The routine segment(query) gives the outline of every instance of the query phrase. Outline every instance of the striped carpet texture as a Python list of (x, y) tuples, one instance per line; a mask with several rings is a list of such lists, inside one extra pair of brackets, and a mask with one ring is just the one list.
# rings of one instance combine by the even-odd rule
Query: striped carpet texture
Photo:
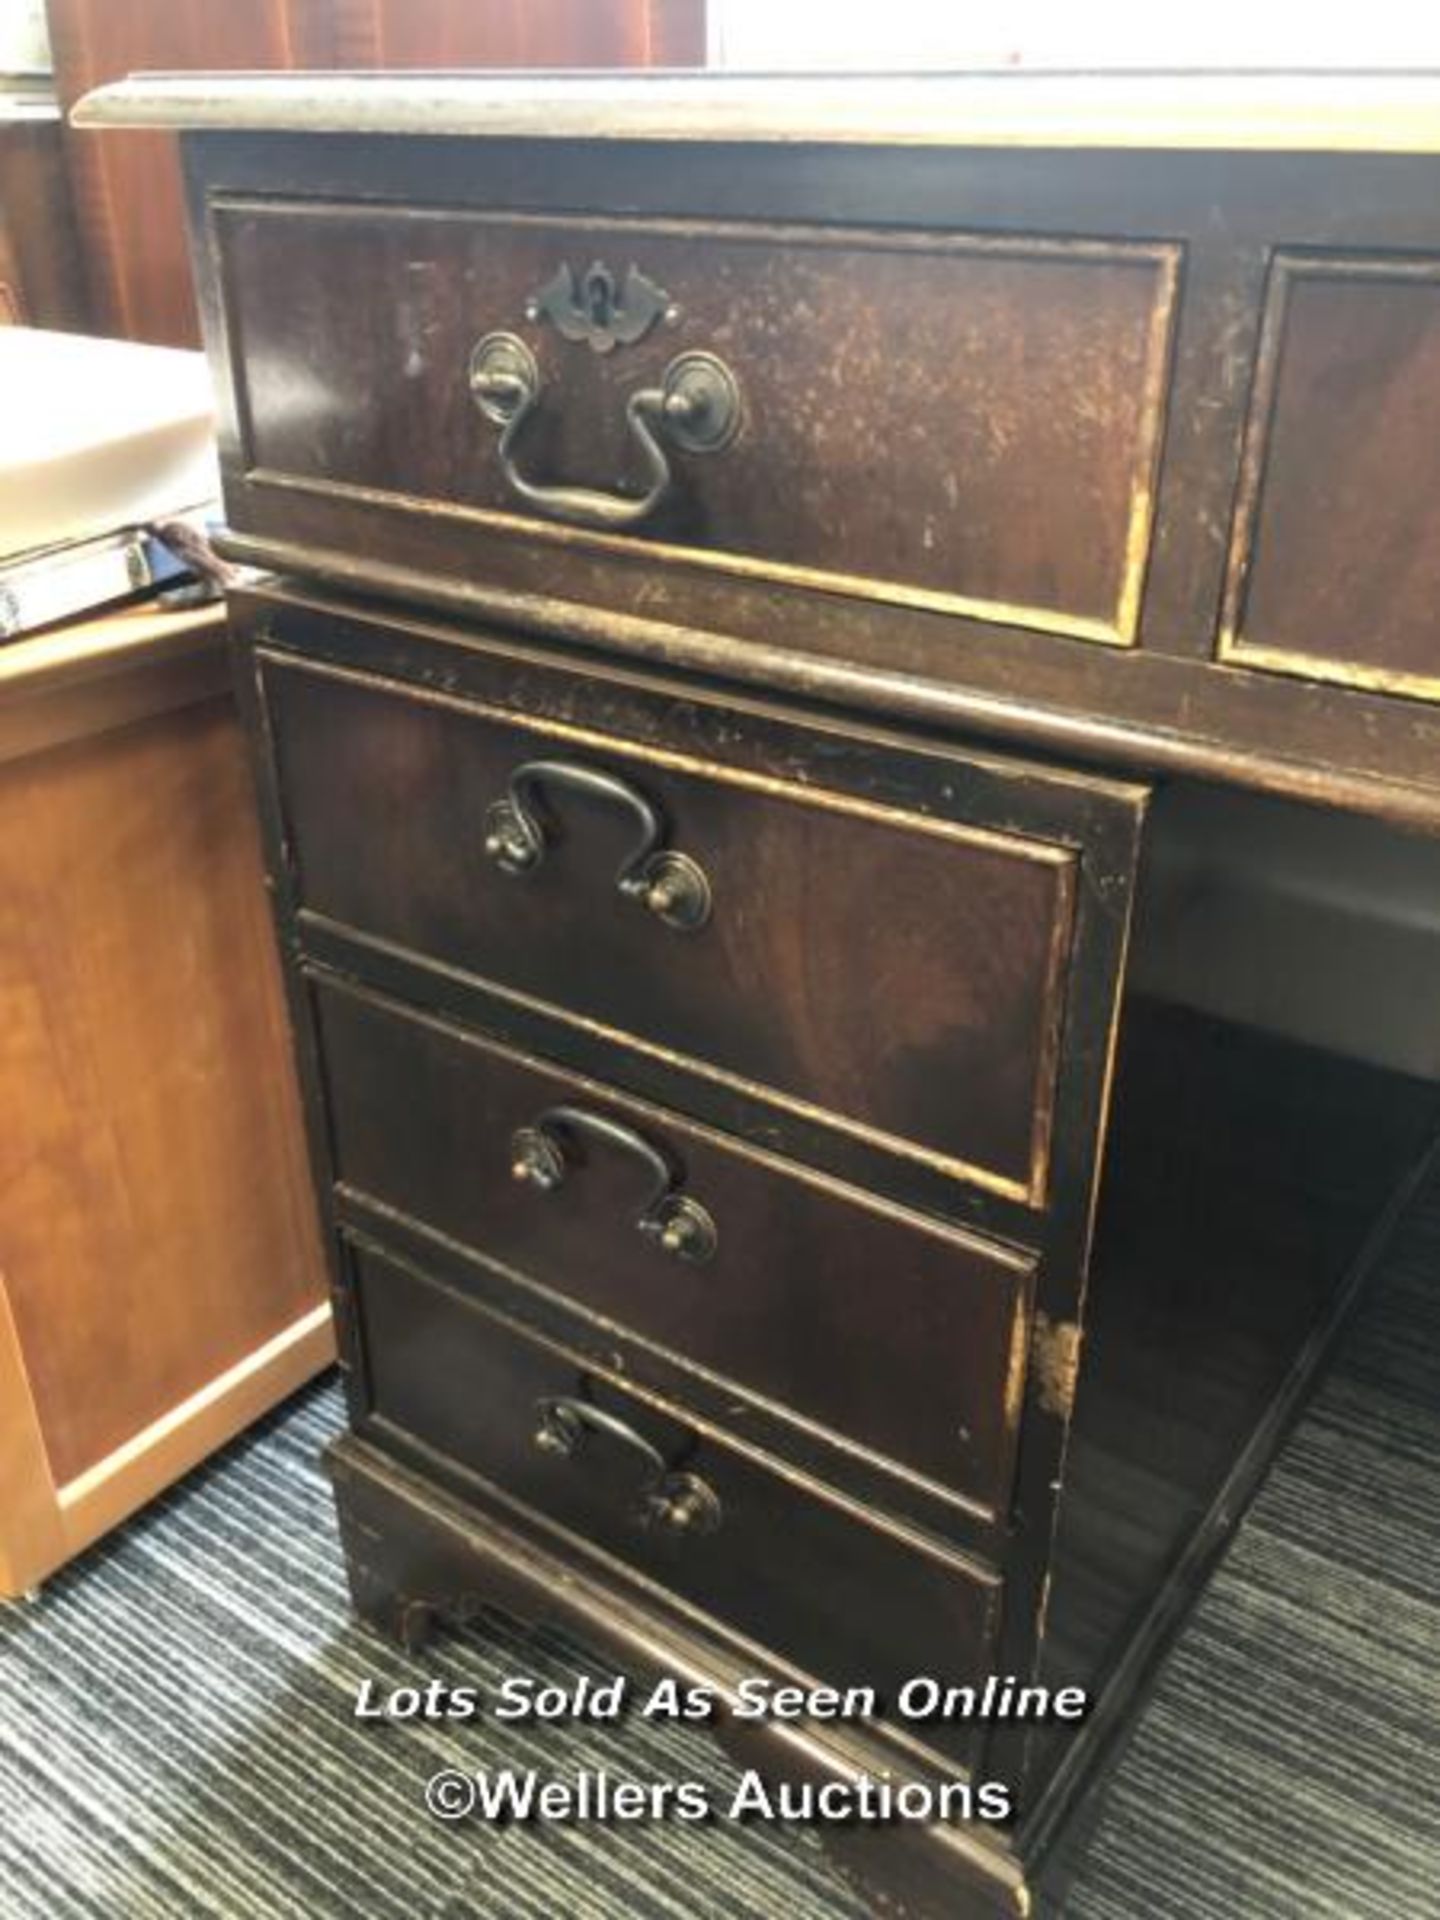
[[(409, 1659), (350, 1620), (319, 1448), (342, 1419), (336, 1388), (313, 1390), (49, 1586), (38, 1604), (0, 1609), (0, 1915), (6, 1920), (330, 1920), (736, 1920), (859, 1920), (864, 1908), (833, 1874), (812, 1833), (726, 1825), (439, 1826), (423, 1812), (422, 1784), (438, 1767), (536, 1766), (553, 1775), (594, 1768), (637, 1779), (698, 1778), (720, 1796), (738, 1776), (703, 1731), (633, 1720), (625, 1729), (353, 1722), (359, 1685), (490, 1684), (510, 1673), (565, 1680), (597, 1667), (563, 1638), (487, 1619)], [(1440, 1914), (1440, 1189), (1412, 1215), (1317, 1399), (1295, 1432), (1171, 1658), (1120, 1770), (1064, 1911), (1070, 1920), (1435, 1920)]]

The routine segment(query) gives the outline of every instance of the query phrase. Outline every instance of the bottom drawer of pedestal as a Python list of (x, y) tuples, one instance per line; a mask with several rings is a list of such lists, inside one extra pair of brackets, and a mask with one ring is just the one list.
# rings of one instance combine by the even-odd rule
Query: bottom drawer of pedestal
[[(351, 1263), (370, 1422), (382, 1422), (436, 1449), (590, 1547), (620, 1561), (805, 1675), (838, 1686), (873, 1687), (887, 1716), (907, 1679), (923, 1675), (957, 1687), (973, 1684), (988, 1672), (999, 1610), (998, 1575), (860, 1513), (688, 1423), (680, 1410), (628, 1390), (566, 1350), (539, 1341), (396, 1260), (352, 1246)], [(908, 1728), (947, 1756), (971, 1764), (974, 1730), (962, 1723)]]

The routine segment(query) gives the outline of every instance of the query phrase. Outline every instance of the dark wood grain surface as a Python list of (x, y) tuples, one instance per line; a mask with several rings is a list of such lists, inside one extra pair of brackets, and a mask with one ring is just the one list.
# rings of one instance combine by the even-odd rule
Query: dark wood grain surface
[[(614, 231), (616, 215), (698, 236), (727, 223), (860, 229), (925, 249), (936, 236), (978, 235), (1014, 277), (1056, 271), (1025, 262), (1025, 249), (1119, 247), (1174, 253), (1180, 281), (1157, 415), (1163, 427), (1151, 502), (1131, 502), (1152, 532), (1136, 547), (1135, 646), (1077, 644), (1073, 608), (1093, 605), (1095, 501), (1116, 502), (1126, 436), (1115, 383), (1081, 353), (1111, 426), (1095, 479), (1057, 501), (1050, 481), (1072, 467), (1060, 408), (1049, 460), (1027, 461), (1025, 431), (982, 454), (989, 426), (957, 439), (930, 477), (978, 487), (926, 555), (924, 487), (897, 512), (907, 473), (905, 445), (877, 401), (867, 460), (878, 545), (863, 551), (843, 513), (832, 555), (853, 547), (862, 571), (791, 578), (772, 552), (714, 564), (690, 532), (602, 536), (474, 510), (479, 494), (458, 493), (448, 512), (374, 488), (316, 492), (246, 469), (242, 420), (226, 405), (228, 507), (243, 552), (370, 591), (439, 601), (562, 636), (932, 723), (1037, 740), (1099, 764), (1191, 772), (1433, 825), (1440, 820), (1440, 735), (1426, 661), (1425, 488), (1412, 486), (1376, 540), (1376, 503), (1422, 456), (1424, 405), (1406, 403), (1407, 384), (1422, 389), (1428, 263), (1440, 256), (1435, 156), (1226, 154), (1067, 154), (1063, 166), (1042, 153), (685, 146), (661, 166), (645, 143), (487, 142), (483, 178), (463, 165), (464, 142), (206, 134), (194, 137), (192, 219), (208, 253), (206, 193), (322, 202), (416, 207), (573, 221), (577, 205)], [(1317, 395), (1276, 418), (1274, 485), (1246, 494), (1265, 456), (1267, 277), (1275, 257), (1305, 264), (1295, 314), (1314, 344), (1294, 338), (1293, 376)], [(887, 338), (956, 345), (937, 393), (965, 392), (968, 364), (989, 367), (995, 424), (1031, 418), (1002, 405), (1007, 350), (970, 339), (965, 299), (937, 314), (908, 305)], [(800, 470), (828, 497), (858, 474), (843, 434), (850, 406), (819, 410)], [(1015, 604), (957, 593), (935, 605), (933, 581), (966, 550), (970, 525), (989, 528), (986, 592), (1041, 589)], [(614, 463), (538, 438), (531, 449), (537, 477), (625, 479)], [(1267, 585), (1270, 519), (1307, 528), (1306, 566)], [(686, 463), (693, 507), (730, 459), (758, 458), (758, 417), (728, 453)], [(305, 403), (334, 419), (356, 356), (337, 353)], [(210, 268), (206, 293), (218, 380), (228, 386), (219, 274)], [(782, 460), (761, 486), (771, 518), (792, 526), (802, 505), (775, 490)], [(773, 353), (827, 324), (799, 299)], [(587, 369), (586, 419), (609, 432), (618, 416)], [(1146, 278), (1093, 260), (1064, 269), (1080, 283)], [(1348, 347), (1317, 311), (1364, 313)], [(1249, 567), (1254, 592), (1231, 645), (1236, 581)], [(1350, 369), (1368, 366), (1385, 389), (1371, 406)], [(1028, 310), (1015, 336), (1043, 346), (1043, 316)], [(987, 518), (990, 482), (1010, 508), (1003, 527)], [(942, 442), (928, 414), (916, 472)], [(1319, 387), (1341, 378), (1352, 398), (1331, 407)], [(450, 330), (448, 294), (419, 304)], [(583, 391), (568, 375), (550, 383), (555, 400)], [(1348, 286), (1324, 262), (1359, 262)], [(1318, 613), (1322, 602), (1344, 609), (1332, 631)], [(888, 560), (894, 577), (879, 598), (872, 587)], [(1400, 597), (1381, 612), (1392, 573)]]
[[(544, 517), (517, 497), (500, 472), (496, 429), (468, 399), (467, 370), (475, 341), (496, 329), (515, 331), (536, 354), (544, 395), (515, 452), (525, 478), (635, 495), (639, 463), (624, 407), (680, 351), (714, 352), (733, 372), (743, 396), (743, 426), (733, 445), (707, 456), (676, 454), (673, 495), (630, 537), (800, 575), (845, 576), (885, 599), (916, 591), (1006, 620), (1115, 640), (1132, 638), (1148, 541), (1177, 253), (1172, 249), (974, 235), (605, 221), (484, 219), (299, 201), (240, 205), (216, 212), (215, 234), (237, 347), (242, 466), (328, 496), (349, 486), (407, 498), (409, 505)], [(526, 304), (567, 264), (578, 277), (596, 260), (620, 279), (633, 264), (668, 294), (677, 318), (602, 356), (526, 315)]]
[[(1004, 1517), (1023, 1374), (1031, 1261), (867, 1201), (863, 1195), (759, 1158), (679, 1119), (366, 995), (317, 984), (316, 997), (337, 1175), (344, 1185), (467, 1244), (597, 1317), (589, 1340), (602, 1351), (611, 1323), (736, 1383), (730, 1418), (735, 1432), (754, 1434), (749, 1395), (758, 1392)], [(629, 1126), (673, 1164), (676, 1190), (702, 1203), (716, 1224), (716, 1251), (699, 1265), (670, 1254), (636, 1229), (651, 1183), (635, 1154), (558, 1129), (570, 1167), (560, 1187), (545, 1193), (512, 1178), (513, 1136), (561, 1103)], [(631, 1370), (647, 1378), (645, 1353), (632, 1347)], [(528, 1286), (510, 1310), (526, 1316)]]
[[(741, 786), (719, 764), (650, 754), (619, 737), (571, 737), (563, 721), (526, 725), (406, 689), (272, 663), (264, 677), (302, 906), (338, 922), (765, 1088), (912, 1152), (953, 1162), (1022, 1197), (1044, 1193), (1057, 1033), (1071, 945), (1075, 859), (1067, 850), (905, 812), (903, 788), (888, 808), (857, 805), (815, 779)], [(615, 871), (636, 835), (632, 816), (609, 802), (552, 791), (554, 850), (527, 875), (504, 874), (483, 853), (487, 809), (505, 796), (514, 769), (537, 759), (582, 764), (622, 778), (661, 810), (672, 845), (700, 863), (714, 892), (713, 917), (698, 932), (676, 932), (616, 892)]]
[[(421, 1440), (602, 1552), (644, 1572), (806, 1673), (839, 1686), (872, 1685), (890, 1702), (912, 1674), (931, 1671), (958, 1686), (983, 1678), (1001, 1591), (996, 1577), (834, 1506), (815, 1487), (795, 1485), (656, 1406), (373, 1251), (354, 1250), (358, 1311), (367, 1362), (368, 1429), (394, 1427)], [(714, 1532), (677, 1534), (637, 1521), (637, 1501), (652, 1473), (635, 1446), (603, 1432), (586, 1439), (569, 1458), (546, 1452), (534, 1443), (542, 1400), (578, 1396), (626, 1425), (676, 1470), (701, 1476), (721, 1503)], [(936, 1747), (965, 1764), (974, 1754), (976, 1728), (963, 1722), (926, 1728)]]
[(1226, 646), (1235, 661), (1440, 698), (1440, 558), (1433, 507), (1440, 479), (1440, 256), (1281, 257), (1272, 269), (1265, 339), (1251, 419), (1245, 488), (1235, 526)]
[[(1352, 1261), (1434, 1111), (1406, 1085), (1133, 1007), (1114, 1142), (1104, 1132), (1145, 793), (1112, 785), (1114, 764), (1193, 774), (1440, 826), (1440, 723), (1423, 705), (1431, 523), (1423, 487), (1392, 516), (1385, 491), (1428, 469), (1431, 260), (1440, 256), (1436, 155), (1068, 152), (848, 145), (204, 132), (190, 146), (191, 204), (237, 550), (292, 573), (237, 599), (281, 933), (296, 966), (322, 1204), (353, 1253), (351, 1461), (372, 1446), (462, 1497), (475, 1552), (412, 1486), (386, 1545), (349, 1534), (359, 1596), (402, 1627), (416, 1569), (494, 1566), (523, 1591), (555, 1581), (528, 1559), (543, 1537), (579, 1579), (598, 1567), (635, 1646), (696, 1619), (833, 1674), (857, 1661), (884, 1684), (920, 1660), (1079, 1680), (1105, 1693), (1065, 1764), (1025, 1727), (998, 1732), (987, 1759), (1029, 1792), (1050, 1779), (1032, 1842), (1038, 1856), (1102, 1761), (1145, 1669), (1252, 1488), (1361, 1269)], [(1004, 1527), (947, 1535), (872, 1477), (838, 1485), (833, 1463), (751, 1418), (763, 1399), (932, 1475), (946, 1444), (930, 1366), (957, 1315), (979, 1338), (952, 1378), (959, 1395), (994, 1377), (1001, 1330), (967, 1255), (932, 1273), (909, 1253), (945, 1221), (1033, 1252), (1021, 1410)], [(472, 341), (494, 327), (524, 332), (542, 366), (543, 404), (511, 454), (526, 477), (634, 495), (641, 481), (621, 402), (683, 346), (723, 354), (745, 393), (741, 433), (724, 453), (686, 463), (643, 526), (599, 532), (517, 512), (463, 378)], [(630, 1156), (587, 1145), (556, 1195), (521, 1193), (466, 1148), (508, 1136), (554, 1089), (654, 1132), (719, 1224), (745, 1275), (699, 1310), (635, 1263)], [(558, 343), (525, 306), (562, 260), (581, 272), (592, 257), (650, 272), (678, 307), (672, 328), (605, 355)], [(680, 935), (616, 892), (634, 820), (592, 790), (595, 773), (630, 783), (714, 887), (709, 924)], [(486, 862), (486, 814), (538, 753), (589, 769), (592, 791), (545, 794), (542, 853), (516, 878)], [(727, 1524), (671, 1553), (633, 1525), (637, 1470), (713, 1475)], [(537, 1399), (576, 1394), (605, 1430), (563, 1461), (532, 1443)], [(876, 1238), (845, 1220), (835, 1179), (867, 1189)], [(956, 1865), (933, 1833), (921, 1849), (936, 1879)], [(1088, 1257), (1101, 1174), (1108, 1190), (1100, 1254)], [(884, 1333), (865, 1271), (886, 1269)], [(614, 1350), (572, 1332), (610, 1319)], [(1371, 685), (1320, 684), (1357, 662)]]
[[(1025, 1205), (970, 1173), (766, 1089), (720, 1081), (703, 1056), (656, 1051), (642, 1034), (609, 1029), (308, 909), (304, 851), (290, 822), (296, 795), (317, 780), (343, 866), (356, 875), (378, 848), (404, 873), (424, 815), (381, 791), (392, 762), (382, 739), (335, 783), (339, 726), (312, 728), (300, 759), (285, 753), (267, 704), (250, 707), (283, 941), (297, 959), (342, 974), (613, 1087), (905, 1205), (1038, 1251), (1031, 1334), (1073, 1342), (1100, 1153), (1106, 1084), (1145, 794), (1132, 786), (966, 751), (735, 696), (722, 688), (572, 655), (499, 633), (314, 599), (286, 588), (236, 596), (246, 689), (284, 677), (357, 691), (384, 708), (425, 705), (472, 727), (470, 701), (509, 725), (561, 715), (572, 736), (620, 744), (651, 774), (702, 761), (740, 822), (792, 791), (861, 808), (833, 815), (847, 872), (798, 870), (767, 854), (756, 924), (787, 932), (816, 986), (796, 1019), (824, 1064), (845, 1070), (856, 1046), (904, 1032), (912, 1013), (928, 1043), (947, 1032), (957, 990), (939, 983), (928, 1021), (919, 1002), (876, 999), (876, 942), (893, 941), (908, 965), (949, 971), (970, 961), (935, 940), (935, 905), (947, 899), (943, 880), (879, 925), (873, 908), (890, 897), (888, 854), (871, 851), (872, 809), (908, 816), (904, 834), (933, 842), (928, 867), (969, 860), (967, 843), (945, 844), (944, 823), (987, 826), (1011, 859), (1010, 837), (1059, 852), (1076, 874), (1044, 1205)], [(1049, 1361), (1026, 1371), (999, 1658), (1007, 1670), (1030, 1671), (1048, 1578), (1048, 1546), (1071, 1399)], [(983, 1554), (997, 1543), (972, 1509), (943, 1503), (859, 1453), (848, 1471), (820, 1426), (804, 1438), (755, 1400), (745, 1430), (774, 1457)], [(504, 1309), (503, 1270), (398, 1215), (331, 1198), (332, 1121), (310, 1014), (297, 1007), (324, 1209), (335, 1220), (399, 1246), (417, 1266)], [(659, 1370), (654, 1349), (633, 1361), (701, 1417), (727, 1430), (737, 1417), (712, 1390)], [(858, 958), (875, 975), (850, 1028), (825, 1030), (818, 992), (850, 979), (859, 995)], [(965, 1115), (971, 1088), (937, 1065), (926, 1111)], [(698, 996), (685, 1005), (677, 987), (671, 1005), (688, 1041), (713, 1031), (717, 1008)], [(564, 950), (573, 978), (594, 989), (585, 967), (604, 951), (589, 928)], [(716, 930), (727, 894), (716, 889), (716, 919), (697, 937), (645, 925), (681, 954)], [(772, 983), (747, 975), (743, 1016), (752, 1023)], [(805, 909), (829, 899), (835, 922), (818, 946)], [(594, 898), (613, 901), (613, 825)], [(483, 802), (463, 796), (438, 824), (483, 814)], [(442, 915), (470, 911), (463, 889), (440, 901)], [(604, 990), (623, 991), (623, 964), (610, 959)], [(737, 858), (752, 830), (762, 844), (770, 828), (736, 828)], [(592, 1338), (580, 1341), (592, 1364), (611, 1365)], [(546, 1335), (573, 1340), (573, 1331), (549, 1316)], [(883, 1093), (894, 1052), (872, 1075)], [(791, 974), (770, 968), (786, 992)]]

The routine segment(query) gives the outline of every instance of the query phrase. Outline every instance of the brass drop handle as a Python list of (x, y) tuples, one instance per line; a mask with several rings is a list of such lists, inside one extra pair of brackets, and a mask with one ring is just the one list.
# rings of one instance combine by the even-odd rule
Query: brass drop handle
[(483, 414), (501, 428), (497, 455), (506, 484), (520, 500), (553, 518), (584, 527), (618, 530), (639, 524), (657, 510), (673, 486), (670, 450), (702, 455), (719, 451), (734, 437), (740, 418), (740, 393), (732, 372), (714, 356), (697, 351), (679, 355), (664, 369), (659, 386), (634, 389), (626, 400), (625, 415), (630, 434), (639, 451), (645, 478), (644, 492), (634, 496), (563, 484), (546, 484), (525, 477), (517, 461), (519, 438), (540, 404), (542, 385), (537, 364), (526, 342), (508, 331), (486, 334), (473, 349), (469, 365), (470, 393)]
[(549, 1396), (536, 1401), (538, 1420), (534, 1442), (539, 1449), (568, 1457), (574, 1454), (588, 1434), (603, 1435), (637, 1452), (650, 1472), (658, 1478), (667, 1472), (667, 1463), (657, 1448), (623, 1420), (590, 1401), (571, 1396)]
[(698, 1476), (686, 1472), (668, 1476), (645, 1496), (642, 1506), (642, 1522), (677, 1534), (702, 1535), (714, 1532), (722, 1522), (723, 1511), (718, 1497), (708, 1483)]
[(516, 1130), (510, 1143), (512, 1177), (547, 1194), (563, 1185), (571, 1170), (566, 1140), (592, 1143), (620, 1152), (638, 1161), (648, 1177), (648, 1192), (635, 1218), (635, 1229), (669, 1255), (693, 1264), (703, 1264), (715, 1255), (719, 1234), (711, 1214), (697, 1199), (675, 1190), (683, 1174), (673, 1161), (641, 1133), (622, 1122), (578, 1105), (558, 1105), (543, 1112), (532, 1125)]
[(537, 1449), (564, 1458), (574, 1457), (589, 1436), (600, 1436), (636, 1453), (646, 1468), (637, 1506), (637, 1516), (642, 1524), (681, 1534), (700, 1535), (716, 1531), (724, 1515), (719, 1498), (705, 1480), (690, 1472), (670, 1472), (663, 1456), (653, 1444), (624, 1420), (589, 1401), (573, 1395), (545, 1396), (535, 1402), (538, 1421), (534, 1436)]
[(712, 897), (707, 876), (693, 859), (664, 845), (668, 830), (658, 810), (638, 789), (616, 776), (586, 764), (564, 760), (539, 760), (524, 763), (512, 772), (505, 797), (489, 806), (485, 818), (484, 853), (504, 872), (518, 878), (540, 867), (550, 848), (541, 796), (547, 791), (576, 794), (605, 802), (632, 816), (637, 827), (634, 842), (616, 870), (615, 885), (622, 898), (641, 906), (674, 930), (692, 932), (703, 926), (711, 915)]

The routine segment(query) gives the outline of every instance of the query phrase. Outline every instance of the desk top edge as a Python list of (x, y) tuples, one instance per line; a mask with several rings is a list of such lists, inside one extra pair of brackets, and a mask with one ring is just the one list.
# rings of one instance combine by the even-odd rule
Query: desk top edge
[(94, 675), (147, 666), (156, 661), (221, 645), (227, 628), (224, 603), (167, 612), (153, 600), (104, 611), (6, 642), (0, 649), (0, 708), (13, 696), (51, 690)]
[(513, 139), (698, 141), (931, 147), (1440, 154), (1440, 72), (1065, 73), (1031, 70), (971, 74), (757, 75), (700, 71), (636, 73), (140, 73), (88, 93), (72, 111), (76, 126), (249, 132), (469, 136)]

